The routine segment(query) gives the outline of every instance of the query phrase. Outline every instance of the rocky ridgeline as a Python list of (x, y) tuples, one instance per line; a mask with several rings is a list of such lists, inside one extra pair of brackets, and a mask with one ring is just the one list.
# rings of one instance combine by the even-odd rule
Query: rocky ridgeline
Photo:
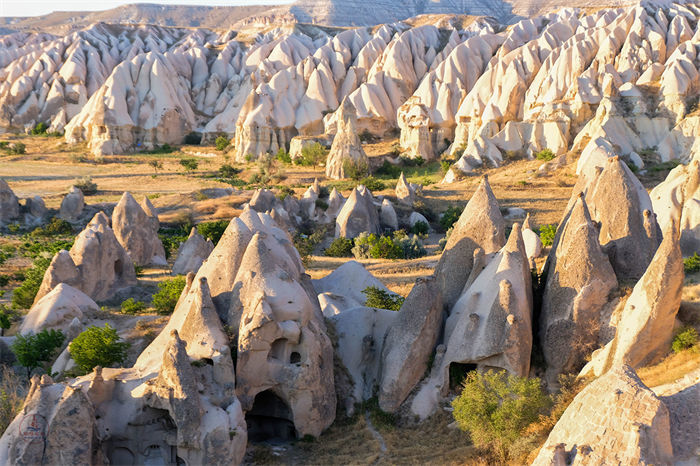
[[(349, 237), (367, 231), (383, 232), (390, 211), (396, 224), (408, 225), (414, 213), (397, 216), (391, 201), (358, 185), (346, 201), (334, 190), (325, 204), (315, 202), (325, 194), (317, 179), (300, 198), (290, 195), (281, 200), (268, 190), (257, 190), (238, 218), (233, 218), (215, 247), (194, 230), (180, 248), (175, 265), (189, 271), (185, 288), (164, 330), (142, 350), (131, 368), (97, 369), (89, 375), (56, 383), (48, 376), (35, 377), (23, 409), (0, 440), (0, 462), (48, 464), (60, 457), (86, 463), (131, 463), (144, 461), (146, 448), (158, 449), (167, 461), (241, 463), (248, 440), (319, 436), (341, 413), (352, 414), (358, 404), (376, 396), (381, 410), (412, 419), (425, 420), (450, 400), (453, 369), (500, 370), (519, 376), (531, 376), (532, 347), (537, 343), (546, 361), (545, 380), (550, 391), (557, 388), (559, 374), (599, 377), (576, 397), (551, 433), (535, 462), (635, 462), (666, 463), (687, 458), (688, 446), (672, 438), (669, 418), (681, 416), (682, 403), (657, 397), (639, 381), (634, 370), (661, 360), (669, 349), (684, 280), (681, 243), (696, 241), (696, 180), (700, 178), (700, 164), (694, 161), (671, 172), (650, 197), (619, 157), (611, 157), (592, 170), (580, 174), (543, 269), (543, 294), (535, 301), (530, 266), (538, 244), (529, 222), (513, 225), (506, 238), (506, 223), (487, 177), (483, 178), (455, 225), (432, 276), (419, 279), (398, 311), (365, 307), (367, 286), (394, 294), (359, 263), (350, 260), (322, 279), (310, 280), (288, 233), (309, 222), (336, 226), (336, 236)], [(134, 261), (155, 257), (162, 247), (156, 240), (157, 212), (146, 200), (141, 206), (125, 192), (110, 218), (100, 212), (78, 236), (72, 250), (58, 252), (46, 273), (37, 300), (22, 323), (21, 332), (61, 329), (70, 341), (99, 316), (98, 302), (117, 295), (126, 296), (135, 284)], [(44, 417), (45, 438), (28, 437), (22, 423), (34, 415)], [(58, 374), (74, 366), (65, 348), (51, 370)], [(618, 283), (637, 282), (630, 296), (620, 298)], [(397, 193), (419, 189), (400, 179)], [(620, 440), (635, 448), (620, 448)]]
[[(580, 173), (610, 155), (620, 155), (638, 167), (674, 159), (689, 160), (698, 149), (694, 135), (699, 128), (694, 95), (700, 86), (696, 48), (700, 9), (696, 3), (653, 3), (587, 12), (566, 8), (556, 13), (525, 19), (506, 27), (480, 17), (463, 29), (454, 17), (435, 16), (423, 23), (389, 23), (373, 29), (330, 30), (289, 24), (250, 31), (252, 41), (238, 41), (233, 30), (221, 35), (207, 30), (97, 24), (64, 37), (21, 33), (5, 37), (0, 62), (5, 65), (0, 75), (0, 127), (22, 130), (44, 121), (52, 131), (64, 132), (67, 142), (86, 141), (96, 155), (149, 149), (162, 144), (181, 144), (186, 134), (198, 131), (208, 140), (224, 133), (233, 138), (236, 160), (295, 147), (293, 137), (331, 139), (353, 107), (358, 131), (383, 136), (400, 129), (402, 147), (408, 154), (429, 160), (446, 151), (459, 159), (444, 179), (450, 182), (484, 164), (499, 166), (506, 157), (529, 157), (547, 148), (557, 157), (571, 151), (582, 154), (577, 166)], [(338, 110), (345, 99), (349, 107)]]

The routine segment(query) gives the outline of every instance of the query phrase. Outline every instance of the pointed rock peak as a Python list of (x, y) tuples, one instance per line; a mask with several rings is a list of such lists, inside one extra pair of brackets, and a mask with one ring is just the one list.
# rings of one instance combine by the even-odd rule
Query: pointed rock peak
[(109, 219), (103, 211), (99, 211), (88, 224), (87, 227), (102, 226), (107, 228), (111, 228)]
[(407, 182), (404, 172), (402, 171), (398, 180), (398, 183), (406, 186)]
[(141, 205), (141, 206), (145, 213), (150, 217), (157, 218), (158, 216), (157, 209), (153, 205), (150, 200), (146, 195)]
[(485, 215), (490, 218), (493, 222), (504, 223), (498, 202), (492, 190), (488, 181), (488, 177), (484, 175), (478, 187), (467, 204), (458, 222), (463, 225), (469, 222), (478, 215)]
[(257, 211), (256, 211), (248, 205), (247, 205), (242, 212), (239, 217), (242, 222), (252, 231), (257, 231), (265, 229), (263, 224), (258, 215)]
[(522, 236), (522, 230), (520, 224), (516, 222), (513, 224), (512, 229), (504, 249), (507, 252), (515, 253), (523, 250), (524, 248)]
[(193, 226), (189, 235), (188, 238), (192, 238), (198, 234), (197, 229), (197, 228)]
[(336, 187), (333, 187), (332, 191), (331, 191), (329, 196), (331, 199), (335, 198), (339, 196), (339, 192), (337, 191)]
[(312, 187), (317, 194), (319, 194), (321, 189), (320, 182), (319, 184), (318, 178), (315, 178), (313, 183), (312, 186)]
[(522, 226), (522, 230), (532, 230), (534, 231), (531, 224), (530, 215), (531, 214), (527, 213), (525, 221), (524, 221)]

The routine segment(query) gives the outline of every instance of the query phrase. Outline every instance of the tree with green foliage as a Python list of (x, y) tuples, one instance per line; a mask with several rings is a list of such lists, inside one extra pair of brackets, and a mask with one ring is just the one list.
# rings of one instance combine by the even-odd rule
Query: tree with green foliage
[(328, 257), (348, 257), (352, 256), (353, 241), (354, 240), (342, 237), (339, 237), (334, 240), (328, 248), (324, 250), (324, 255)]
[(184, 168), (187, 173), (195, 171), (198, 167), (198, 162), (196, 159), (192, 158), (182, 158), (179, 162), (182, 167)]
[(557, 225), (553, 224), (544, 225), (540, 226), (539, 231), (539, 235), (542, 242), (543, 246), (551, 246), (555, 237), (557, 229)]
[(461, 394), (452, 401), (453, 416), (461, 430), (468, 432), (475, 446), (491, 449), (504, 463), (508, 455), (508, 447), (520, 437), (527, 426), (538, 420), (540, 414), (545, 414), (551, 403), (551, 399), (543, 392), (539, 378), (518, 377), (503, 371), (489, 371), (484, 372), (472, 371), (466, 376)]
[(147, 163), (154, 169), (154, 176), (158, 176), (158, 170), (162, 169), (163, 165), (161, 161), (156, 159), (151, 160)]
[(698, 335), (697, 330), (693, 327), (683, 327), (677, 334), (674, 338), (672, 342), (672, 349), (674, 353), (679, 353), (683, 351), (691, 349), (695, 347), (698, 341)]
[(12, 309), (29, 309), (33, 304), (42, 282), (45, 273), (51, 262), (51, 259), (43, 257), (38, 257), (30, 269), (26, 271), (24, 281), (19, 287), (14, 290), (12, 298)]
[(197, 225), (197, 231), (203, 236), (210, 239), (216, 246), (223, 235), (229, 224), (229, 221), (223, 220), (219, 220), (221, 221), (204, 222)]
[(134, 298), (130, 298), (121, 303), (121, 312), (124, 314), (131, 314), (129, 315), (137, 314), (141, 312), (146, 309), (146, 304), (141, 301), (135, 301)]
[(536, 154), (536, 158), (539, 160), (545, 161), (550, 161), (554, 159), (555, 155), (550, 149), (546, 148)]
[(395, 311), (399, 311), (406, 298), (399, 295), (391, 293), (376, 287), (371, 286), (366, 288), (361, 292), (367, 296), (365, 303), (365, 307), (370, 307)]
[(11, 324), (10, 315), (7, 308), (3, 305), (4, 306), (0, 306), (0, 336), (4, 336), (4, 331), (10, 328)]
[(69, 235), (73, 233), (73, 229), (71, 224), (65, 220), (56, 217), (52, 217), (48, 224), (42, 227), (38, 227), (31, 232), (31, 236), (46, 236)]
[(216, 149), (220, 151), (224, 151), (228, 146), (230, 144), (230, 140), (224, 136), (222, 135), (223, 136), (218, 136), (215, 141), (215, 145)]
[(62, 346), (66, 336), (59, 330), (50, 329), (46, 329), (36, 334), (30, 333), (23, 335), (17, 335), (11, 347), (18, 361), (27, 371), (27, 379), (31, 379), (31, 374), (34, 369), (43, 368), (48, 372), (48, 365), (52, 360), (58, 349)]
[(429, 224), (423, 221), (418, 221), (410, 228), (410, 232), (417, 235), (425, 235), (429, 232), (430, 228)]
[(158, 284), (158, 292), (153, 295), (152, 304), (159, 314), (167, 315), (172, 313), (174, 310), (178, 300), (186, 284), (186, 280), (184, 276), (176, 276), (178, 277), (163, 281)]
[(312, 144), (302, 148), (302, 156), (294, 160), (294, 164), (304, 166), (318, 166), (321, 162), (325, 162), (328, 152), (318, 141)]
[(441, 216), (439, 222), (444, 231), (448, 231), (459, 219), (463, 210), (456, 206), (450, 206)]
[(39, 122), (31, 131), (32, 136), (33, 135), (46, 135), (47, 133), (48, 126), (43, 122)]
[(276, 159), (281, 162), (287, 164), (291, 164), (292, 162), (291, 155), (286, 151), (284, 147), (280, 147), (276, 155)]
[(92, 371), (96, 366), (109, 367), (115, 364), (121, 364), (127, 359), (127, 352), (130, 344), (122, 341), (115, 329), (106, 323), (104, 328), (93, 326), (90, 327), (77, 336), (70, 344), (68, 350), (77, 367), (84, 373)]
[(684, 265), (684, 270), (686, 274), (693, 273), (700, 271), (700, 257), (695, 251), (694, 255), (683, 259)]

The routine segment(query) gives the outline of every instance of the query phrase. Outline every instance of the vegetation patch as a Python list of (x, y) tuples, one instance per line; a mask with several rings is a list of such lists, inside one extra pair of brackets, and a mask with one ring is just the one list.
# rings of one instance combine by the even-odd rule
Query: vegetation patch
[(130, 344), (121, 340), (115, 329), (107, 323), (103, 328), (92, 326), (85, 330), (72, 341), (69, 346), (69, 352), (76, 365), (83, 373), (87, 373), (91, 371), (97, 366), (106, 367), (110, 367), (116, 364), (121, 364), (127, 359), (127, 351), (130, 346)]
[(152, 305), (160, 315), (165, 315), (172, 314), (179, 298), (186, 284), (186, 280), (184, 276), (177, 276), (177, 277), (158, 283), (158, 292), (152, 296)]

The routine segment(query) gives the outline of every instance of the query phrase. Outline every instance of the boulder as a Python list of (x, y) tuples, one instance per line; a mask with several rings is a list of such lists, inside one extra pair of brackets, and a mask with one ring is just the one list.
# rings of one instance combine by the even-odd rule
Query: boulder
[(100, 310), (99, 306), (88, 296), (79, 290), (64, 283), (61, 283), (35, 303), (24, 318), (18, 332), (24, 334), (31, 332), (35, 334), (45, 329), (53, 329), (60, 330), (66, 335), (74, 319), (83, 320), (86, 312), (90, 311), (95, 312)]
[(626, 364), (636, 368), (655, 363), (668, 353), (673, 336), (674, 323), (680, 306), (684, 279), (684, 267), (680, 248), (677, 222), (672, 221), (665, 233), (663, 240), (645, 273), (635, 286), (622, 311), (614, 339), (602, 348), (594, 352), (591, 360), (582, 370), (581, 375), (593, 374), (597, 376), (620, 364)]
[(158, 235), (159, 223), (155, 209), (146, 197), (146, 209), (148, 213), (140, 206), (129, 192), (125, 192), (114, 209), (112, 216), (112, 227), (119, 242), (127, 252), (136, 266), (157, 265), (167, 265), (164, 248)]
[(486, 255), (496, 253), (505, 243), (505, 222), (500, 212), (499, 205), (485, 176), (456, 223), (435, 269), (435, 275), (439, 284), (444, 304), (450, 310), (462, 291), (472, 270), (474, 251), (479, 247)]
[(549, 386), (556, 386), (558, 374), (578, 371), (585, 362), (586, 358), (599, 342), (599, 332), (607, 326), (602, 309), (608, 302), (610, 293), (617, 287), (617, 279), (607, 256), (603, 252), (598, 241), (598, 230), (591, 220), (584, 197), (582, 193), (561, 226), (557, 246), (550, 251), (547, 263), (547, 271), (540, 318), (540, 332), (541, 344), (547, 365), (547, 379)]
[(338, 214), (336, 221), (335, 237), (354, 238), (363, 232), (378, 234), (382, 231), (380, 226), (379, 215), (375, 206), (372, 194), (363, 186), (359, 186), (354, 188), (349, 197)]
[(346, 169), (349, 165), (361, 172), (368, 172), (369, 166), (369, 161), (365, 153), (358, 135), (356, 110), (349, 98), (345, 99), (342, 103), (338, 110), (339, 118), (337, 124), (337, 131), (327, 158), (326, 167), (326, 177), (334, 179), (341, 179), (347, 177)]
[(2, 179), (0, 179), (0, 226), (9, 223), (14, 219), (18, 218), (20, 213), (20, 207), (18, 199), (7, 183)]
[(397, 215), (395, 210), (391, 201), (385, 198), (382, 201), (380, 212), (380, 223), (381, 227), (385, 229), (396, 230), (399, 228)]
[(434, 351), (442, 325), (443, 306), (441, 300), (440, 292), (434, 277), (418, 279), (389, 328), (382, 347), (382, 372), (379, 384), (379, 407), (386, 412), (395, 412), (422, 378), (428, 368), (429, 360)]
[(85, 206), (84, 197), (82, 192), (78, 187), (73, 186), (62, 200), (60, 208), (59, 217), (70, 222), (74, 222), (79, 219)]
[(185, 275), (191, 272), (196, 273), (215, 248), (214, 245), (210, 239), (206, 239), (198, 233), (196, 227), (193, 227), (187, 240), (179, 245), (177, 253), (177, 257), (173, 266), (172, 275)]
[(673, 452), (670, 434), (670, 420), (668, 407), (648, 388), (644, 385), (632, 368), (626, 365), (618, 365), (589, 384), (574, 398), (552, 430), (532, 465), (569, 464), (576, 465), (593, 464), (673, 464)]
[(61, 283), (65, 283), (81, 291), (97, 302), (106, 300), (115, 295), (118, 290), (137, 284), (134, 266), (132, 260), (117, 239), (109, 224), (109, 220), (103, 212), (99, 212), (77, 237), (70, 251), (61, 250), (57, 253), (46, 271), (41, 285), (35, 299), (36, 303)]
[(26, 223), (39, 223), (48, 215), (48, 210), (43, 199), (39, 196), (34, 196), (34, 197), (26, 199), (24, 209), (26, 211), (26, 215), (25, 219)]
[(425, 223), (429, 228), (430, 224), (426, 218), (421, 214), (417, 212), (412, 212), (409, 217), (409, 224), (412, 229), (416, 224), (421, 223)]
[(319, 297), (319, 301), (323, 301), (328, 304), (322, 307), (323, 313), (327, 316), (339, 313), (355, 307), (364, 307), (367, 297), (362, 291), (369, 287), (375, 287), (387, 293), (394, 295), (384, 284), (375, 277), (361, 264), (354, 260), (349, 260), (328, 275), (320, 279), (312, 280), (313, 286)]

